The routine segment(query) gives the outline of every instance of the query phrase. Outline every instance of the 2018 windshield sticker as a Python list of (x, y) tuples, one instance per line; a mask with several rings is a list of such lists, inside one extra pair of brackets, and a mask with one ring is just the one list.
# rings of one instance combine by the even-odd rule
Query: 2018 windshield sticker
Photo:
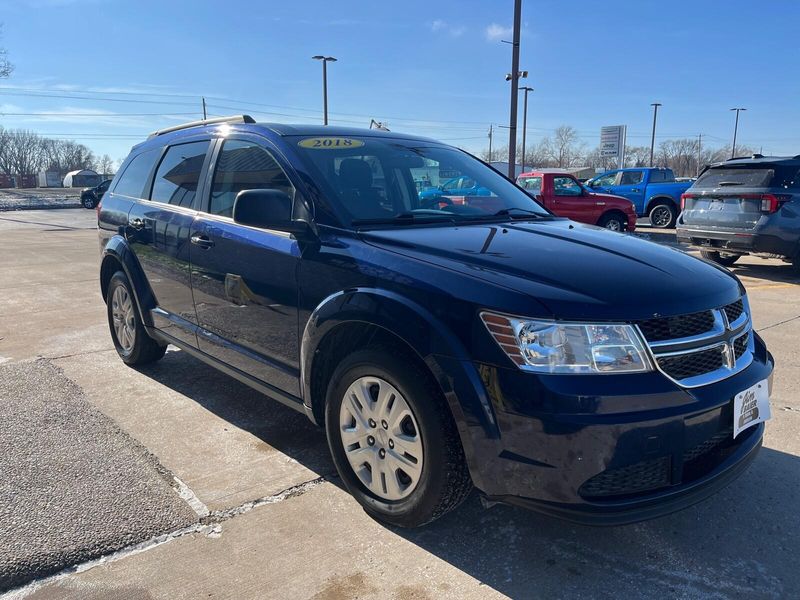
[(314, 138), (307, 138), (300, 141), (298, 145), (305, 148), (316, 149), (333, 149), (356, 148), (364, 146), (364, 142), (360, 140), (350, 138), (328, 137), (316, 137)]

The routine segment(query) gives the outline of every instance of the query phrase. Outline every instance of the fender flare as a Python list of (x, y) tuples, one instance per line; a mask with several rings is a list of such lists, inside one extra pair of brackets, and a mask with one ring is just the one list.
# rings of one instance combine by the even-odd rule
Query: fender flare
[(100, 279), (101, 291), (104, 301), (106, 300), (106, 288), (103, 282), (103, 271), (110, 260), (115, 259), (121, 266), (131, 284), (132, 289), (143, 324), (147, 327), (154, 327), (150, 311), (156, 307), (155, 297), (136, 257), (125, 238), (118, 234), (110, 238), (103, 250), (100, 271), (101, 275)]
[(657, 195), (647, 200), (645, 207), (645, 215), (649, 215), (649, 214), (653, 207), (657, 204), (670, 203), (676, 210), (676, 212), (680, 212), (679, 209), (679, 203), (676, 203), (675, 199), (670, 196), (661, 195)]
[[(328, 296), (313, 311), (304, 329), (300, 348), (301, 394), (308, 414), (313, 418), (311, 391), (311, 379), (317, 348), (325, 337), (337, 327), (351, 323), (364, 323), (381, 328), (404, 341), (428, 367), (443, 393), (454, 417), (470, 467), (476, 460), (473, 441), (474, 437), (498, 439), (500, 435), (494, 411), (477, 369), (460, 341), (444, 323), (422, 306), (399, 294), (385, 289), (360, 287), (344, 290)], [(470, 468), (473, 474), (479, 470)]]

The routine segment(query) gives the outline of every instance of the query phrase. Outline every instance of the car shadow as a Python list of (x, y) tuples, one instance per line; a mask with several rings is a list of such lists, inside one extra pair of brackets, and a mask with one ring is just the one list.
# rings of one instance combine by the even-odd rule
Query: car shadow
[(800, 273), (794, 270), (790, 264), (786, 263), (777, 263), (773, 261), (769, 263), (764, 262), (758, 259), (752, 259), (760, 262), (736, 263), (729, 269), (739, 277), (746, 277), (756, 279), (769, 281), (773, 283), (784, 283), (800, 285)]
[[(393, 533), (431, 554), (431, 560), (443, 560), (489, 588), (513, 598), (543, 597), (730, 598), (773, 598), (797, 596), (800, 591), (800, 558), (797, 545), (800, 531), (800, 458), (765, 447), (745, 474), (715, 496), (682, 511), (644, 523), (608, 528), (581, 526), (519, 508), (499, 505), (486, 510), (474, 492), (461, 507), (424, 528), (413, 530), (390, 528)], [(191, 399), (233, 425), (247, 431), (342, 488), (330, 458), (324, 433), (299, 413), (272, 400), (214, 369), (197, 369), (200, 363), (183, 351), (171, 351), (158, 363), (140, 368), (141, 372)], [(448, 582), (431, 582), (445, 596), (458, 594), (457, 589), (448, 590)]]

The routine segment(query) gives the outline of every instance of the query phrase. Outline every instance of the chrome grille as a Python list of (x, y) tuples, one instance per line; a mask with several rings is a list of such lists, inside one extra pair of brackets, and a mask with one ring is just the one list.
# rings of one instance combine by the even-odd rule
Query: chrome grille
[(657, 366), (664, 374), (685, 387), (694, 387), (721, 380), (746, 367), (752, 359), (751, 323), (745, 307), (744, 300), (740, 299), (722, 307), (678, 316), (658, 317), (638, 322), (638, 326), (650, 348)]
[(639, 326), (647, 341), (652, 342), (694, 336), (710, 331), (714, 325), (714, 316), (711, 310), (679, 316), (654, 318), (639, 322)]

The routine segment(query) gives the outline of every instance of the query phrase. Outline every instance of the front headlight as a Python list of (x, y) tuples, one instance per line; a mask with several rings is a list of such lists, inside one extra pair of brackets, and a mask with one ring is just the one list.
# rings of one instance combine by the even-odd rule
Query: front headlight
[(653, 370), (653, 366), (638, 331), (633, 326), (626, 324), (603, 324), (573, 323), (532, 320), (484, 312), (480, 316), (492, 336), (509, 358), (522, 369), (542, 373), (594, 374), (611, 373), (639, 373)]

